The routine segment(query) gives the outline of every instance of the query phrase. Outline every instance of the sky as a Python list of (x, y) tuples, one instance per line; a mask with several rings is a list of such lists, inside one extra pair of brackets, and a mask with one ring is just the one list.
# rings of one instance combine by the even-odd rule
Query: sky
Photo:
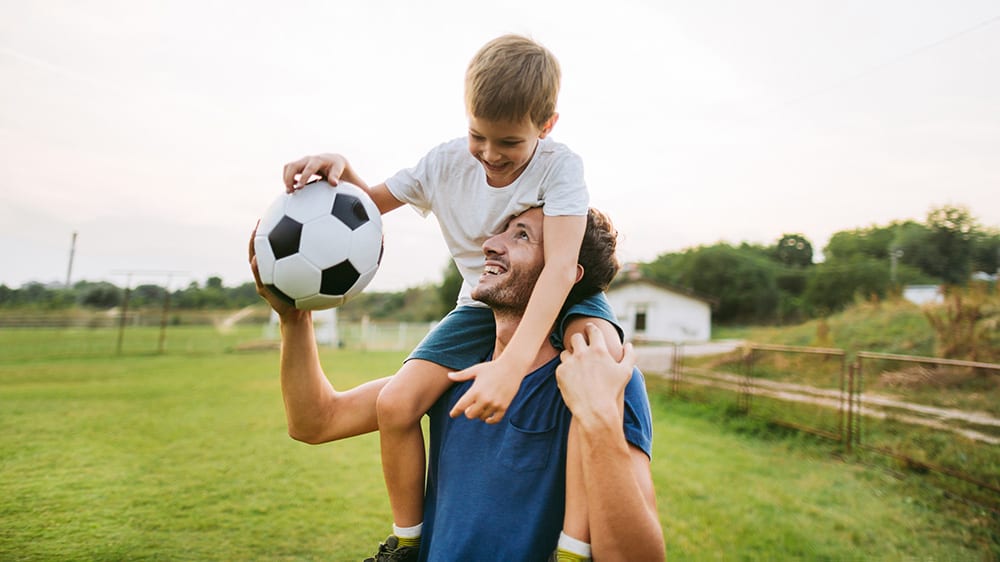
[[(1000, 225), (1000, 2), (947, 0), (568, 1), (479, 3), (466, 0), (233, 2), (176, 0), (171, 2), (0, 0), (0, 244), (8, 254), (0, 263), (0, 285), (66, 281), (73, 233), (77, 233), (71, 280), (105, 280), (120, 284), (156, 283), (174, 289), (218, 275), (230, 287), (250, 281), (246, 247), (256, 219), (282, 190), (282, 165), (307, 154), (341, 152), (372, 186), (418, 161), (431, 147), (467, 133), (462, 91), (465, 65), (482, 44), (503, 33), (526, 34), (548, 47), (561, 62), (560, 119), (551, 137), (582, 155), (592, 204), (608, 213), (622, 235), (618, 251), (623, 261), (651, 261), (661, 254), (718, 242), (772, 244), (786, 233), (801, 233), (820, 251), (833, 233), (910, 219), (922, 222), (933, 207), (963, 205), (987, 228)], [(404, 207), (385, 217), (385, 258), (369, 290), (392, 291), (439, 281), (449, 258), (435, 221)]]

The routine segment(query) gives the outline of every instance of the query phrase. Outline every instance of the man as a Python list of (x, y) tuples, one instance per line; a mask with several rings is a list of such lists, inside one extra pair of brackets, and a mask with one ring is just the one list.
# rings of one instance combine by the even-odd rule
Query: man
[[(587, 509), (594, 558), (602, 560), (658, 560), (664, 557), (663, 538), (657, 515), (649, 463), (651, 435), (648, 400), (629, 345), (621, 361), (614, 360), (605, 343), (619, 337), (612, 326), (580, 325), (570, 319), (565, 330), (572, 352), (561, 352), (548, 341), (539, 348), (532, 366), (504, 420), (496, 425), (448, 415), (472, 381), (455, 384), (430, 410), (430, 455), (420, 560), (545, 560), (554, 549), (561, 527), (565, 497), (567, 450), (572, 447), (582, 469), (570, 475), (581, 480), (587, 497), (569, 503), (566, 509)], [(337, 391), (326, 378), (319, 362), (310, 314), (291, 307), (266, 290), (258, 280), (258, 291), (281, 317), (281, 381), (290, 436), (307, 443), (322, 443), (377, 430), (376, 399), (387, 377), (344, 391)], [(510, 220), (505, 230), (482, 244), (488, 267), (472, 295), (492, 308), (496, 322), (495, 355), (501, 353), (518, 325), (543, 264), (542, 211), (535, 207)], [(605, 288), (616, 271), (613, 228), (603, 215), (591, 210), (580, 256), (576, 284), (568, 299), (577, 299)], [(569, 439), (570, 413), (576, 421), (574, 439)], [(257, 275), (251, 244), (251, 265)]]

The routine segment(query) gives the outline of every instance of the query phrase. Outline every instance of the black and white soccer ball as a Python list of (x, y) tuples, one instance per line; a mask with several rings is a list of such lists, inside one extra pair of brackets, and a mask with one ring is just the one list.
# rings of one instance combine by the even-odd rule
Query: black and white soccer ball
[(375, 204), (365, 191), (352, 184), (342, 181), (335, 187), (320, 179), (290, 194), (283, 194), (274, 201), (260, 220), (254, 241), (258, 269), (263, 285), (301, 310), (320, 310), (339, 306), (361, 292), (375, 276), (382, 256), (383, 240), (381, 216)]

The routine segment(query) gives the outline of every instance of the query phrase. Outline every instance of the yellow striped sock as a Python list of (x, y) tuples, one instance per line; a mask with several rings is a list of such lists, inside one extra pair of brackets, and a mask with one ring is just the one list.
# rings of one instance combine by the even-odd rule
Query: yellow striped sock
[(413, 537), (398, 537), (398, 543), (400, 547), (419, 547), (421, 543), (421, 536)]
[(584, 556), (559, 548), (556, 550), (556, 562), (590, 562), (592, 558)]

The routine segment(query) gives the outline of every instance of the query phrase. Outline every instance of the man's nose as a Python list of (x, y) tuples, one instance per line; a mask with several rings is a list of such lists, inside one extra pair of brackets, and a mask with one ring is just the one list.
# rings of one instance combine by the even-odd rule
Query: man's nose
[(500, 242), (501, 235), (497, 234), (487, 239), (483, 244), (483, 251), (486, 256), (488, 256), (502, 253), (502, 245)]

